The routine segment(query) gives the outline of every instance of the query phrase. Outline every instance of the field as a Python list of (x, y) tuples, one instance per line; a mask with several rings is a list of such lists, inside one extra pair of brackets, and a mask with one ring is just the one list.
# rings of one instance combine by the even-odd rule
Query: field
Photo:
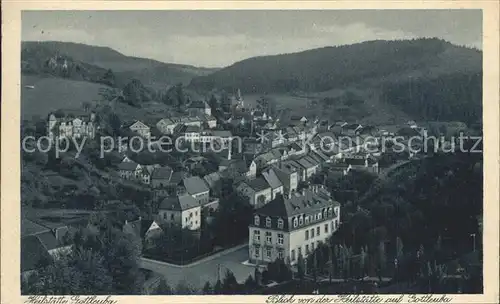
[[(106, 87), (103, 85), (81, 81), (76, 81), (58, 78), (22, 75), (21, 88), (21, 115), (22, 119), (29, 119), (36, 115), (42, 117), (46, 115), (50, 112), (59, 109), (80, 109), (83, 102), (88, 102), (92, 103), (101, 100), (101, 96), (99, 96), (99, 89)], [(24, 86), (34, 86), (34, 89), (27, 88)]]

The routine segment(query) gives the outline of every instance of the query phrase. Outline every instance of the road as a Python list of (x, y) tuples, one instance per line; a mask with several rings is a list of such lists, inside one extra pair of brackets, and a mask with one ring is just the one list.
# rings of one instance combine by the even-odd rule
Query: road
[(251, 266), (243, 265), (242, 262), (248, 260), (248, 246), (244, 246), (236, 250), (217, 254), (213, 256), (186, 266), (180, 266), (149, 260), (144, 258), (139, 261), (142, 268), (148, 269), (158, 273), (164, 276), (170, 286), (175, 288), (179, 282), (183, 281), (197, 288), (202, 288), (207, 281), (213, 285), (217, 280), (218, 265), (220, 264), (220, 276), (222, 281), (227, 269), (231, 270), (234, 274), (238, 282), (244, 282), (247, 277), (254, 274), (255, 268)]

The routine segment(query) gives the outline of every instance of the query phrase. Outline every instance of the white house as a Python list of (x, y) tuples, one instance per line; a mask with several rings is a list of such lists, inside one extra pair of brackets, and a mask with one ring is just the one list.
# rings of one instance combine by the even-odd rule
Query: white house
[(135, 122), (131, 124), (128, 128), (133, 132), (138, 134), (142, 137), (149, 139), (151, 135), (150, 131), (150, 127), (140, 121), (135, 121)]
[(321, 185), (312, 185), (311, 187), (293, 195), (289, 199), (274, 200), (255, 211), (253, 221), (249, 228), (249, 260), (254, 263), (265, 264), (274, 261), (279, 258), (288, 261), (292, 264), (296, 264), (299, 256), (305, 257), (310, 253), (321, 243), (328, 242), (331, 235), (337, 231), (340, 223), (340, 204), (332, 199), (330, 193)]
[(254, 179), (241, 182), (237, 187), (236, 190), (241, 195), (247, 197), (251, 205), (259, 207), (264, 205), (272, 200), (272, 189), (265, 179), (260, 177)]
[(182, 228), (186, 228), (190, 230), (196, 230), (200, 229), (201, 221), (201, 207), (198, 203), (198, 201), (188, 194), (184, 194), (182, 195), (172, 196), (164, 199), (160, 204), (158, 213), (159, 217), (159, 220), (171, 226), (179, 226)]

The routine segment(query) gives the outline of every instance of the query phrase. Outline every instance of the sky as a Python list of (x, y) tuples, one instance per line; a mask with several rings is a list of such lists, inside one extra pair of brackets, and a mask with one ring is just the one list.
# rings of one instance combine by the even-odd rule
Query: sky
[(249, 57), (296, 52), (319, 47), (349, 44), (372, 40), (408, 39), (422, 37), (437, 37), (456, 44), (482, 49), (482, 14), (480, 10), (342, 10), (284, 11), (273, 10), (251, 11), (247, 10), (223, 11), (204, 10), (192, 11), (24, 11), (22, 15), (22, 41), (63, 41), (110, 47), (126, 55), (155, 59), (164, 62), (186, 64), (203, 67), (224, 67)]

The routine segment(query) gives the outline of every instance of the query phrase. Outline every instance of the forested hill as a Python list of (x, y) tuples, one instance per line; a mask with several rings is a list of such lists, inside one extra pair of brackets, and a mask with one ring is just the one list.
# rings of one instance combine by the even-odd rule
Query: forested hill
[[(209, 75), (195, 78), (191, 81), (190, 87), (201, 91), (216, 88), (231, 91), (238, 88), (245, 94), (254, 93), (319, 92), (335, 89), (346, 89), (353, 88), (372, 91), (378, 94), (389, 103), (396, 105), (409, 114), (417, 114), (416, 119), (439, 119), (443, 117), (450, 119), (461, 119), (465, 116), (473, 122), (480, 117), (481, 91), (482, 51), (454, 45), (446, 41), (434, 38), (390, 41), (376, 40), (350, 45), (320, 48), (297, 53), (258, 57), (247, 59)], [(429, 105), (415, 112), (415, 108), (422, 106), (422, 102), (441, 103), (450, 102), (454, 104), (443, 107), (439, 112), (435, 111), (439, 106)], [(413, 85), (412, 94), (420, 99), (418, 103), (409, 97), (410, 81)], [(461, 115), (464, 105), (471, 114)]]
[(91, 70), (92, 77), (79, 77), (94, 79), (94, 74), (102, 74), (102, 71), (97, 71), (100, 69), (106, 70), (111, 69), (119, 85), (123, 86), (133, 78), (137, 79), (149, 86), (156, 87), (163, 87), (179, 83), (189, 83), (192, 78), (198, 76), (205, 75), (216, 70), (214, 69), (202, 68), (186, 65), (165, 63), (150, 59), (127, 56), (107, 47), (94, 46), (77, 43), (50, 41), (39, 42), (23, 41), (21, 47), (21, 59), (23, 63), (23, 72), (34, 74), (41, 73), (42, 68), (49, 59), (56, 56), (69, 59), (87, 70)]
[(229, 89), (240, 88), (243, 93), (283, 92), (296, 90), (305, 91), (325, 91), (330, 89), (358, 83), (370, 79), (396, 79), (404, 75), (425, 76), (434, 76), (456, 72), (478, 72), (481, 68), (481, 52), (476, 50), (457, 46), (439, 39), (417, 39), (415, 40), (389, 41), (376, 40), (350, 45), (327, 47), (296, 53), (249, 58), (209, 75), (193, 79), (191, 85), (200, 89), (211, 89), (215, 87), (222, 89)]

